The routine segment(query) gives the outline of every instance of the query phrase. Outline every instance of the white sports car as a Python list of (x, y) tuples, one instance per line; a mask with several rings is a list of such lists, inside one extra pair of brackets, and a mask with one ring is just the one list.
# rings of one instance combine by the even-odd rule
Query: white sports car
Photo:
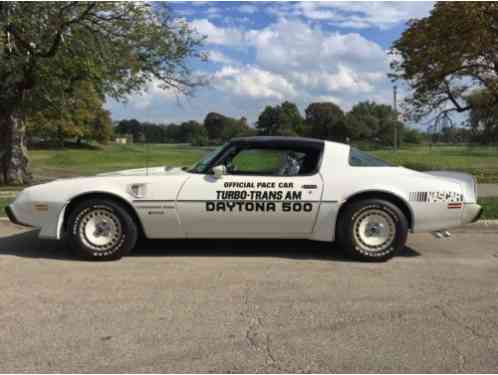
[(101, 174), (94, 177), (63, 179), (25, 189), (6, 210), (12, 222), (40, 228), (40, 238), (65, 239), (73, 250), (85, 258), (105, 260), (118, 259), (132, 250), (139, 235), (151, 238), (295, 238), (330, 242), (337, 240), (342, 248), (360, 259), (378, 261), (388, 259), (404, 246), (408, 232), (437, 232), (478, 220), (482, 209), (478, 204), (475, 179), (468, 174), (448, 172), (423, 173), (390, 165), (348, 145), (313, 139), (281, 137), (251, 137), (234, 139), (189, 168), (156, 167)]

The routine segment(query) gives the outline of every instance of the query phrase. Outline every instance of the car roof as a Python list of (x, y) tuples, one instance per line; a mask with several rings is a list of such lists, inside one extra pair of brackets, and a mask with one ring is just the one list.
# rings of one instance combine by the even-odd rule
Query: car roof
[(240, 137), (234, 138), (228, 143), (232, 144), (266, 148), (284, 148), (288, 147), (293, 148), (312, 148), (318, 150), (323, 150), (325, 143), (336, 146), (337, 150), (349, 150), (350, 146), (349, 144), (312, 138), (302, 137), (280, 136), (252, 136), (250, 137)]
[(244, 137), (234, 138), (229, 142), (232, 144), (246, 145), (250, 146), (261, 147), (296, 147), (300, 148), (308, 147), (318, 149), (316, 148), (322, 149), (324, 144), (324, 140), (310, 138), (300, 137), (271, 136), (254, 136), (252, 137)]

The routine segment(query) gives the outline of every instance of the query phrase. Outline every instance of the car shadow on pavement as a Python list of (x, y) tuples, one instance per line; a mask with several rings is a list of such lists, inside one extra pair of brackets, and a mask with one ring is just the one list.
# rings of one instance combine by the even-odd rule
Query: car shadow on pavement
[[(188, 240), (144, 240), (140, 241), (131, 256), (160, 256), (164, 255), (175, 256), (209, 256), (232, 257), (277, 257), (291, 259), (303, 259), (326, 260), (352, 262), (356, 261), (346, 254), (335, 244), (306, 240), (290, 240), (268, 239), (263, 240), (245, 239), (190, 239)], [(409, 247), (405, 247), (397, 256), (406, 257), (418, 256), (421, 254)]]
[[(147, 240), (141, 239), (130, 257), (187, 256), (256, 257), (277, 257), (291, 259), (307, 259), (355, 262), (337, 246), (329, 243), (304, 240), (279, 240), (273, 239), (269, 240), (213, 239), (195, 239)], [(0, 255), (11, 255), (30, 258), (39, 258), (69, 260), (77, 260), (61, 241), (43, 240), (38, 239), (38, 231), (32, 230), (0, 237)], [(421, 254), (410, 247), (406, 247), (396, 256), (401, 257), (415, 257)]]

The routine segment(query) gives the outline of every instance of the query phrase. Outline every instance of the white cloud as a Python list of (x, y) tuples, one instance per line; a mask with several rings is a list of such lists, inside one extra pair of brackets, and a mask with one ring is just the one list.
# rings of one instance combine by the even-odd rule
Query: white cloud
[(208, 52), (208, 60), (214, 62), (224, 64), (236, 64), (236, 62), (232, 59), (221, 52), (214, 50)]
[[(182, 108), (178, 106), (175, 93), (162, 91), (156, 83), (149, 85), (147, 94), (133, 96), (128, 105), (129, 112), (137, 111), (141, 118), (167, 122), (191, 119), (201, 120), (210, 111), (222, 112), (235, 117), (245, 116), (253, 122), (266, 104), (274, 105), (284, 100), (292, 100), (303, 111), (308, 104), (314, 101), (333, 101), (346, 110), (359, 101), (372, 100), (390, 104), (392, 96), (391, 83), (387, 77), (390, 60), (396, 57), (388, 56), (383, 47), (371, 40), (362, 28), (387, 28), (412, 16), (424, 15), (432, 4), (421, 5), (390, 3), (319, 3), (265, 5), (265, 9), (271, 12), (277, 9), (280, 14), (275, 21), (261, 28), (245, 30), (250, 27), (227, 16), (223, 20), (195, 19), (191, 23), (200, 34), (207, 35), (207, 49), (211, 51), (209, 60), (213, 62), (207, 69), (211, 78), (211, 87), (197, 90), (195, 98), (181, 99)], [(328, 24), (356, 28), (358, 32), (348, 32), (336, 27), (334, 31), (329, 31)], [(219, 14), (213, 10), (211, 14)]]
[(342, 27), (363, 29), (364, 28), (372, 28), (387, 29), (396, 25), (407, 21), (412, 18), (420, 18), (428, 15), (433, 5), (433, 2), (304, 2), (295, 4), (294, 15), (299, 15), (310, 20), (326, 21), (337, 26)]
[[(387, 77), (389, 59), (385, 51), (377, 44), (356, 33), (327, 32), (318, 27), (313, 27), (299, 20), (280, 19), (276, 22), (262, 29), (244, 32), (241, 36), (247, 46), (254, 49), (255, 63), (236, 67), (232, 62), (228, 62), (213, 74), (212, 81), (215, 87), (233, 100), (237, 97), (255, 99), (294, 100), (302, 107), (314, 100), (328, 98), (349, 108), (355, 102), (386, 93), (385, 87), (389, 85)], [(215, 56), (215, 60), (222, 60), (221, 56)]]
[(246, 4), (244, 4), (238, 7), (238, 11), (242, 13), (253, 14), (257, 12), (258, 8), (254, 5)]
[(212, 77), (212, 81), (215, 86), (232, 94), (254, 98), (273, 98), (282, 100), (296, 96), (296, 91), (292, 83), (282, 76), (259, 68), (254, 66), (247, 65), (241, 68), (236, 68), (231, 66), (227, 66), (216, 72)]
[(206, 19), (199, 19), (191, 21), (191, 25), (199, 34), (207, 36), (207, 42), (212, 44), (232, 46), (236, 46), (241, 44), (243, 40), (243, 32), (235, 28), (227, 28), (219, 27), (212, 23)]
[(357, 33), (344, 34), (336, 32), (325, 32), (319, 27), (311, 27), (302, 21), (281, 19), (274, 24), (260, 30), (253, 30), (246, 33), (246, 42), (256, 47), (256, 58), (259, 64), (281, 69), (288, 68), (299, 69), (303, 68), (307, 70), (321, 68), (327, 70), (336, 68), (339, 62), (348, 65), (352, 65), (361, 69), (365, 69), (367, 60), (369, 69), (384, 69), (387, 61), (386, 53), (380, 46)]

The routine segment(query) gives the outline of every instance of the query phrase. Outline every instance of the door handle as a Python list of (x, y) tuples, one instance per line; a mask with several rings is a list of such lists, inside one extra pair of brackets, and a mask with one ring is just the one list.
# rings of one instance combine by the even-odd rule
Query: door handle
[(317, 189), (317, 185), (313, 184), (311, 185), (302, 185), (302, 188), (305, 189)]

